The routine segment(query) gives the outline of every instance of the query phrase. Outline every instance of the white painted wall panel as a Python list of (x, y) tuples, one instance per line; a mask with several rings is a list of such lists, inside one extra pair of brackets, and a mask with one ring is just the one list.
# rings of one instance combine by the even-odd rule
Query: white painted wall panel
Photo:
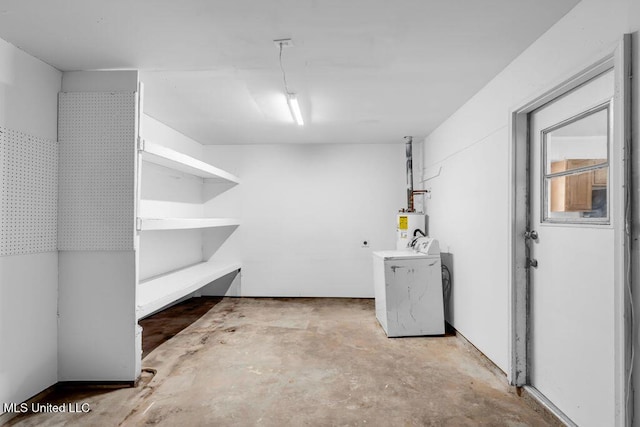
[[(241, 292), (243, 296), (310, 296), (333, 297), (373, 297), (373, 278), (372, 251), (395, 248), (395, 216), (398, 209), (406, 207), (404, 143), (381, 145), (287, 145), (205, 146), (205, 160), (241, 177), (242, 183), (207, 202), (207, 216), (239, 217), (242, 225), (215, 251), (209, 247), (205, 252), (217, 260), (238, 259), (242, 262)], [(364, 240), (369, 241), (369, 247), (361, 247)]]
[(138, 90), (138, 70), (115, 70), (113, 71), (64, 71), (62, 78), (62, 92), (134, 92)]
[[(449, 322), (458, 328), (462, 324), (461, 333), (474, 336), (474, 345), (481, 349), (506, 349), (508, 345), (507, 325), (509, 309), (508, 288), (508, 272), (504, 263), (507, 259), (507, 226), (495, 224), (496, 219), (508, 211), (508, 184), (502, 168), (496, 167), (496, 163), (506, 163), (508, 155), (507, 142), (507, 129), (503, 128), (439, 164), (441, 171), (440, 175), (426, 183), (431, 190), (431, 199), (427, 200), (430, 235), (439, 240), (441, 251), (451, 254), (454, 279), (450, 297), (452, 301)], [(498, 366), (504, 367), (508, 364), (507, 351), (495, 352), (484, 350)]]
[(143, 161), (140, 180), (141, 192), (141, 199), (139, 207), (138, 216), (155, 218), (162, 217), (170, 217), (199, 218), (204, 216), (204, 209), (202, 205), (203, 195), (203, 179), (195, 176)]
[[(5, 256), (0, 257), (0, 402), (20, 402), (42, 391), (57, 381), (57, 319), (56, 315), (58, 286), (57, 271), (58, 256), (54, 246), (52, 252)], [(51, 142), (57, 140), (57, 97), (61, 83), (61, 73), (43, 62), (26, 54), (0, 38), (0, 126)]]
[(202, 249), (203, 245), (203, 232), (200, 228), (191, 230), (178, 230), (144, 231), (140, 233), (139, 254), (139, 280), (143, 280), (191, 265), (198, 263), (203, 261)]
[(50, 140), (57, 140), (57, 97), (61, 85), (62, 73), (45, 63), (27, 54), (0, 38), (0, 126)]
[(509, 222), (507, 201), (509, 180), (508, 147), (508, 129), (509, 111), (556, 85), (612, 51), (625, 32), (639, 29), (637, 19), (629, 25), (630, 6), (638, 0), (584, 0), (533, 44), (444, 123), (425, 139), (423, 148), (424, 164), (429, 171), (441, 168), (440, 176), (425, 182), (424, 187), (433, 189), (432, 199), (428, 206), (430, 233), (440, 240), (442, 251), (451, 251), (453, 258), (453, 325), (501, 368), (507, 372), (509, 362), (508, 329), (509, 279), (506, 274), (510, 260), (506, 251)]
[(59, 254), (59, 331), (58, 345), (59, 381), (134, 381), (139, 374), (136, 360), (141, 356), (134, 353), (137, 349), (135, 303), (136, 279), (135, 253), (131, 251), (64, 251)]
[(33, 254), (0, 257), (0, 402), (20, 402), (27, 399), (58, 381), (57, 338), (57, 314), (58, 281), (57, 277), (58, 259), (57, 251)]

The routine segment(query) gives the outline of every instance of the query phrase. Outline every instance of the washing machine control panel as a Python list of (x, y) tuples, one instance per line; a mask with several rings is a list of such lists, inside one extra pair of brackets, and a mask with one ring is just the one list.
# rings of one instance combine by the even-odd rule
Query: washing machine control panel
[(439, 245), (437, 240), (431, 237), (420, 237), (417, 238), (413, 247), (415, 251), (423, 253), (430, 255), (440, 255)]

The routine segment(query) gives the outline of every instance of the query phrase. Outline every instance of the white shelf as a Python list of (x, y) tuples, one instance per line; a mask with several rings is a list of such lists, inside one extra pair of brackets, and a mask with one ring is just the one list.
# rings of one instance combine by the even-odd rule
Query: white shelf
[(156, 164), (186, 173), (211, 180), (215, 182), (240, 183), (240, 179), (236, 176), (230, 173), (199, 160), (158, 144), (142, 139), (140, 144), (142, 159), (145, 161)]
[(235, 218), (138, 218), (138, 231), (153, 230), (171, 230), (186, 229), (209, 228), (232, 226), (236, 226), (240, 224), (239, 220)]
[(232, 263), (204, 262), (141, 282), (137, 287), (136, 298), (136, 312), (138, 320), (181, 298), (190, 294), (211, 282), (223, 276), (241, 268), (241, 262)]

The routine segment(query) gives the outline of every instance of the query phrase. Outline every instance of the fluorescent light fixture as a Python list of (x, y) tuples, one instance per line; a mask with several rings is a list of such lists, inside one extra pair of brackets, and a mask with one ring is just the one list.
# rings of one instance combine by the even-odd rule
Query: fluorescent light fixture
[(305, 125), (304, 123), (299, 105), (297, 98), (295, 93), (287, 93), (287, 100), (291, 114), (293, 118), (299, 126)]

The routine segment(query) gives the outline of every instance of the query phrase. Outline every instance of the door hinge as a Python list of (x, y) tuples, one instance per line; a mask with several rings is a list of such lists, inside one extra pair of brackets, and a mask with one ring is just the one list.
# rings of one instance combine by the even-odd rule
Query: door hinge
[(138, 150), (140, 151), (144, 151), (145, 145), (145, 141), (142, 137), (138, 137)]

